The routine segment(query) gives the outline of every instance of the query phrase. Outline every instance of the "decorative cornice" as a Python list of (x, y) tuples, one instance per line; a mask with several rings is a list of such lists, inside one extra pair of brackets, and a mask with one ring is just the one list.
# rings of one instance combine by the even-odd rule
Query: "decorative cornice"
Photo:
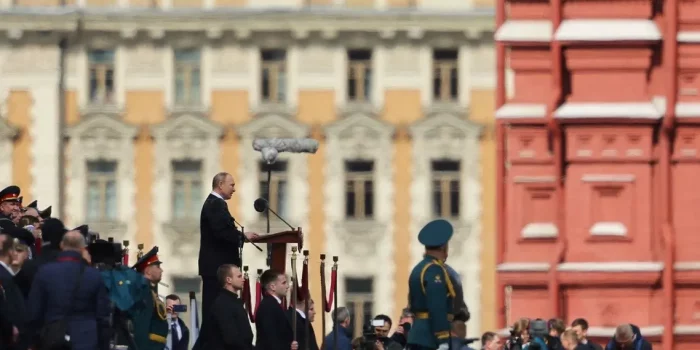
[(337, 114), (341, 119), (353, 116), (353, 115), (360, 114), (375, 118), (378, 118), (381, 113), (381, 108), (378, 107), (369, 102), (348, 102), (343, 106), (338, 109)]
[(494, 32), (494, 10), (476, 10), (448, 12), (424, 10), (399, 10), (369, 11), (346, 9), (309, 9), (268, 11), (257, 9), (218, 9), (214, 11), (203, 9), (190, 9), (186, 11), (151, 9), (113, 9), (107, 8), (69, 9), (65, 10), (56, 8), (28, 9), (14, 8), (0, 12), (0, 30), (51, 31), (74, 31), (79, 27), (88, 31), (116, 32), (127, 38), (133, 38), (140, 29), (157, 38), (162, 38), (166, 32), (201, 31), (206, 33), (208, 38), (217, 39), (227, 31), (233, 32), (236, 39), (247, 39), (254, 33), (271, 33), (288, 32), (299, 41), (305, 39), (314, 32), (318, 32), (323, 39), (334, 40), (340, 32), (372, 32), (385, 40), (392, 40), (401, 35), (413, 40), (421, 40), (431, 33), (454, 33), (464, 36), (465, 40), (482, 40)]

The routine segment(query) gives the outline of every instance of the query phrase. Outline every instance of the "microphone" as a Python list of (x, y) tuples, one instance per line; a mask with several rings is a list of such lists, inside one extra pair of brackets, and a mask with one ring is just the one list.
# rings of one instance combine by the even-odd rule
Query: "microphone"
[(244, 227), (232, 217), (231, 218), (234, 224), (236, 224), (241, 227), (241, 231), (243, 240), (241, 242), (241, 250), (243, 247), (243, 243), (247, 241), (247, 242), (251, 244), (257, 249), (261, 252), (262, 252), (262, 249), (257, 245), (251, 241), (245, 236), (244, 231), (243, 232)]
[(259, 198), (254, 201), (254, 208), (256, 211), (261, 213), (267, 210), (268, 211), (287, 225), (292, 231), (295, 230), (290, 224), (281, 217), (273, 210), (270, 207), (269, 209), (269, 205), (268, 201), (263, 198)]

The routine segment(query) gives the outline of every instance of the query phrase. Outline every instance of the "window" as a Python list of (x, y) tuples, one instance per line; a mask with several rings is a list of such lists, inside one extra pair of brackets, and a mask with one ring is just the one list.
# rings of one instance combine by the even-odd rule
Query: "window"
[(374, 202), (373, 189), (373, 162), (361, 161), (350, 161), (345, 163), (346, 177), (346, 217), (353, 219), (370, 219), (373, 215), (373, 206)]
[(348, 98), (350, 101), (365, 102), (370, 100), (372, 75), (372, 52), (369, 50), (348, 50), (348, 73), (347, 88)]
[(107, 161), (102, 160), (98, 161), (89, 161), (87, 164), (87, 194), (86, 207), (87, 219), (90, 221), (111, 221), (117, 219), (117, 163), (113, 161)]
[(89, 83), (89, 101), (93, 104), (110, 104), (114, 103), (114, 93), (115, 65), (114, 60), (115, 54), (113, 50), (89, 50), (88, 55)]
[(433, 215), (437, 217), (458, 217), (460, 213), (460, 163), (456, 161), (432, 161), (433, 197)]
[(369, 323), (373, 318), (373, 278), (345, 278), (346, 303), (351, 317), (351, 328), (353, 332), (353, 338), (362, 336), (363, 326)]
[(266, 102), (281, 103), (286, 101), (287, 86), (286, 65), (286, 52), (283, 50), (263, 50), (261, 53), (262, 58), (261, 75), (261, 86), (262, 100)]
[[(287, 212), (287, 207), (288, 203), (287, 198), (287, 163), (284, 161), (278, 161), (269, 165), (263, 162), (260, 163), (260, 179), (259, 184), (260, 196), (269, 200), (269, 207), (276, 212), (283, 218)], [(271, 167), (271, 176), (269, 186), (269, 195), (268, 192), (268, 188), (267, 173), (268, 167)]]
[(197, 219), (200, 214), (200, 209), (203, 200), (202, 198), (203, 188), (202, 186), (201, 161), (175, 161), (172, 163), (173, 177), (173, 219)]
[(455, 50), (435, 50), (433, 53), (433, 67), (434, 71), (433, 76), (433, 96), (436, 101), (445, 102), (451, 102), (457, 100), (458, 96), (458, 52)]
[(175, 103), (179, 105), (198, 105), (201, 101), (201, 53), (199, 49), (182, 49), (174, 51), (175, 87)]

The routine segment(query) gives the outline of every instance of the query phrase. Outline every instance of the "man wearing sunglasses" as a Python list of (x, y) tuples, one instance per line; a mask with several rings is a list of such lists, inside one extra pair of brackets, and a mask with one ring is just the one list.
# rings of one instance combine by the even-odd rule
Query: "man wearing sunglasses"
[(622, 324), (617, 327), (613, 338), (606, 346), (605, 350), (652, 350), (652, 346), (641, 334), (639, 327), (631, 324)]

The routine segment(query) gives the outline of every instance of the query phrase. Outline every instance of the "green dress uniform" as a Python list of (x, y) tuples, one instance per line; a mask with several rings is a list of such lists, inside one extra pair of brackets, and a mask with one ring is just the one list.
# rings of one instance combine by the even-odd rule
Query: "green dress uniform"
[[(139, 350), (163, 350), (166, 346), (166, 341), (169, 330), (167, 319), (166, 304), (158, 297), (157, 284), (151, 283), (151, 292), (136, 306), (130, 311), (133, 330), (134, 342)], [(134, 266), (137, 271), (141, 272), (148, 266), (161, 263), (158, 258), (157, 254), (158, 248), (154, 247), (151, 251), (143, 256)]]
[[(451, 321), (455, 318), (452, 314), (455, 296), (456, 295), (453, 283), (443, 261), (426, 254), (423, 259), (413, 269), (409, 277), (409, 305), (412, 312), (415, 316), (415, 320), (409, 333), (407, 342), (410, 348), (438, 349), (447, 347), (450, 339)], [(427, 224), (421, 231), (419, 235), (420, 243), (428, 247), (441, 247), (448, 243), (453, 233), (452, 225), (444, 220), (436, 220)]]

